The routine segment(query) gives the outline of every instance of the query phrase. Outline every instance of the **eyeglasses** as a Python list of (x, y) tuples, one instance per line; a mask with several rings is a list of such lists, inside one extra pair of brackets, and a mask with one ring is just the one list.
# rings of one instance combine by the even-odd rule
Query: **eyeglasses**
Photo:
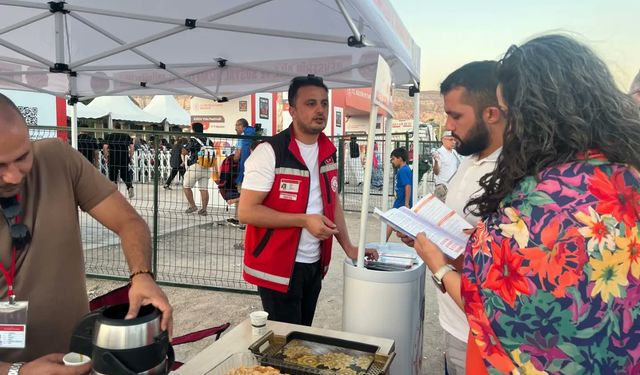
[(13, 246), (15, 246), (16, 250), (22, 250), (31, 240), (31, 234), (29, 229), (24, 223), (15, 223), (17, 217), (22, 214), (22, 210), (16, 196), (8, 198), (0, 198), (0, 205), (2, 209), (3, 216), (9, 227)]

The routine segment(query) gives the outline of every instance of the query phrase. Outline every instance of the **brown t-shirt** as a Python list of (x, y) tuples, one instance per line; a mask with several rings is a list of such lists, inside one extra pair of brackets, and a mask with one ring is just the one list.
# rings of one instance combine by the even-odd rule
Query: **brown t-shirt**
[[(79, 153), (59, 139), (48, 139), (33, 142), (33, 167), (20, 194), (24, 217), (22, 222), (28, 226), (32, 234), (31, 244), (18, 253), (14, 288), (17, 299), (29, 301), (26, 349), (0, 349), (0, 362), (28, 361), (53, 352), (68, 353), (70, 336), (79, 319), (89, 311), (85, 280), (84, 257), (81, 241), (78, 206), (84, 211), (89, 211), (115, 191), (116, 187)], [(11, 240), (6, 221), (0, 219), (0, 260), (6, 269), (11, 263)], [(7, 301), (7, 286), (5, 278), (0, 278), (0, 299)]]

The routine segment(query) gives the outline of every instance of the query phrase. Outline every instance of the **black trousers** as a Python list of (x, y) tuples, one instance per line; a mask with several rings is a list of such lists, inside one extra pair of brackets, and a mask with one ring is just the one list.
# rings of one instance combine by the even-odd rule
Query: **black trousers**
[(167, 186), (169, 186), (177, 174), (180, 173), (180, 177), (184, 176), (184, 175), (186, 171), (184, 168), (173, 168), (173, 166), (169, 176), (164, 185)]
[(321, 289), (322, 273), (320, 261), (310, 264), (296, 262), (290, 282), (288, 292), (284, 293), (261, 287), (258, 288), (264, 310), (269, 313), (268, 320), (311, 326), (315, 312), (319, 294)]
[(109, 160), (108, 170), (109, 178), (112, 182), (117, 183), (118, 179), (118, 175), (124, 181), (127, 188), (133, 187), (132, 182), (132, 175), (129, 171), (129, 164), (128, 159), (117, 158)]

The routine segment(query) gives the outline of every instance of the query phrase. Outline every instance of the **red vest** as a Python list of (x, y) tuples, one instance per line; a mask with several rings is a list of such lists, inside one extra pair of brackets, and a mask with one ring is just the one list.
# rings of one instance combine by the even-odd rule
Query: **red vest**
[[(246, 229), (243, 279), (251, 284), (287, 293), (302, 231), (299, 227), (270, 229), (247, 225)], [(271, 190), (263, 201), (263, 205), (281, 212), (292, 213), (306, 213), (310, 187), (310, 178), (309, 171), (302, 157), (293, 133), (293, 125), (268, 140), (275, 153), (275, 179)], [(323, 204), (324, 216), (333, 221), (335, 214), (336, 193), (338, 185), (337, 174), (336, 149), (331, 140), (321, 133), (318, 139), (318, 156), (321, 192)], [(324, 276), (327, 272), (331, 256), (332, 238), (321, 241), (321, 263)]]

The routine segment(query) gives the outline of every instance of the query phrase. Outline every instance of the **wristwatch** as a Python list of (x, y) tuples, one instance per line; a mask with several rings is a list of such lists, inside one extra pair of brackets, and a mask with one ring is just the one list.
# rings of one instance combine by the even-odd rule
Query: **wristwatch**
[(24, 364), (24, 362), (19, 362), (15, 363), (12, 363), (9, 368), (8, 371), (7, 375), (19, 375), (19, 372), (21, 368)]
[(457, 271), (452, 265), (448, 264), (447, 264), (443, 266), (437, 271), (432, 275), (432, 279), (441, 292), (444, 293), (446, 292), (445, 286), (443, 282), (443, 279), (444, 275), (450, 271), (458, 272)]

